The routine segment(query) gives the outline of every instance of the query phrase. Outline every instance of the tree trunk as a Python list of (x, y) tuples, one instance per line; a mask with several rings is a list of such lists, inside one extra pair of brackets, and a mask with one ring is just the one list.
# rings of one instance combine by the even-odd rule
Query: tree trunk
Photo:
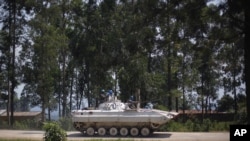
[(45, 102), (43, 97), (42, 99), (42, 117), (41, 118), (43, 119), (41, 119), (43, 123), (45, 120)]
[(16, 85), (15, 76), (15, 46), (16, 42), (14, 41), (16, 41), (15, 30), (16, 26), (15, 28), (16, 22), (16, 1), (14, 0), (12, 2), (12, 7), (13, 13), (10, 14), (13, 14), (13, 24), (11, 20), (12, 25), (11, 23), (11, 29), (12, 29), (10, 34), (12, 35), (11, 37), (12, 53), (12, 64), (11, 71), (12, 69), (11, 80), (11, 91), (10, 95), (11, 93), (10, 102), (11, 116), (10, 120), (11, 118), (11, 124), (13, 127), (14, 121), (14, 96), (15, 92), (14, 90)]
[(171, 74), (172, 69), (171, 62), (172, 64), (171, 57), (171, 50), (169, 46), (168, 49), (168, 56), (167, 63), (168, 61), (167, 74), (168, 74), (167, 77), (168, 93), (169, 94), (168, 97), (168, 107), (171, 112), (172, 109), (172, 97), (171, 88), (172, 90), (171, 83), (172, 83)]

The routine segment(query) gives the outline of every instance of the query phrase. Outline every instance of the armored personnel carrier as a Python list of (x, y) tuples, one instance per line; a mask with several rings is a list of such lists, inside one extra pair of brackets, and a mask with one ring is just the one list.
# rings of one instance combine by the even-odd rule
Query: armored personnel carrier
[[(111, 98), (105, 102), (101, 103), (97, 109), (93, 110), (73, 110), (71, 114), (72, 114), (72, 120), (74, 128), (79, 131), (85, 135), (90, 136), (94, 136), (96, 135), (103, 136), (107, 135), (112, 136), (148, 136), (158, 129), (178, 114), (174, 112), (170, 112), (149, 108), (152, 106), (148, 106), (148, 108), (139, 108), (139, 103), (133, 102), (135, 103), (124, 103), (119, 100), (115, 98)], [(136, 104), (138, 106), (131, 106)]]

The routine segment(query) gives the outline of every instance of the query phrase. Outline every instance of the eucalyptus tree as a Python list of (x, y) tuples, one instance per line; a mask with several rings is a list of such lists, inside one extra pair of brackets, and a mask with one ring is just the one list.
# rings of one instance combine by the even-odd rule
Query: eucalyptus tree
[[(87, 97), (89, 106), (92, 105), (92, 99), (90, 93), (90, 88), (92, 72), (97, 72), (91, 70), (94, 63), (99, 63), (94, 58), (99, 56), (96, 55), (98, 40), (97, 42), (98, 36), (98, 27), (100, 23), (100, 19), (98, 10), (97, 9), (97, 4), (95, 1), (91, 0), (87, 2), (77, 1), (72, 2), (72, 10), (71, 17), (74, 22), (71, 23), (72, 28), (70, 33), (72, 37), (70, 42), (71, 50), (73, 56), (76, 61), (76, 65), (78, 65), (77, 69), (79, 74), (78, 75), (77, 92), (76, 96), (77, 98), (76, 103), (77, 101), (77, 107), (80, 108), (81, 99), (84, 97)], [(97, 74), (93, 74), (94, 77)]]
[[(163, 56), (162, 56), (164, 60), (163, 64), (164, 66), (163, 70), (166, 78), (165, 81), (166, 81), (166, 85), (164, 89), (166, 92), (165, 96), (163, 97), (164, 103), (169, 109), (169, 110), (173, 110), (173, 103), (174, 103), (173, 99), (175, 96), (176, 100), (176, 105), (178, 102), (178, 96), (173, 93), (178, 87), (178, 81), (179, 81), (177, 77), (178, 66), (180, 65), (178, 59), (179, 58), (177, 54), (178, 50), (177, 46), (175, 45), (179, 43), (178, 31), (179, 25), (177, 24), (175, 12), (176, 12), (178, 7), (174, 1), (169, 0), (167, 1), (163, 1), (160, 3), (163, 10), (161, 11), (160, 16), (158, 21), (159, 23), (159, 34), (160, 38), (158, 39), (159, 49), (161, 49)], [(175, 106), (176, 110), (179, 106)]]
[(144, 65), (144, 73), (142, 79), (141, 89), (141, 93), (142, 101), (148, 101), (151, 99), (155, 99), (152, 102), (154, 101), (160, 103), (158, 104), (162, 104), (162, 101), (159, 102), (160, 97), (162, 96), (164, 92), (165, 91), (160, 88), (164, 85), (164, 74), (162, 70), (161, 69), (162, 67), (157, 66), (157, 68), (155, 63), (160, 62), (162, 61), (158, 60), (161, 56), (159, 53), (161, 49), (161, 48), (158, 41), (159, 41), (159, 29), (161, 23), (159, 22), (161, 19), (162, 14), (165, 14), (166, 10), (163, 3), (161, 1), (155, 0), (149, 0), (147, 1), (140, 1), (138, 4), (138, 14), (140, 15), (141, 23), (141, 28), (139, 31), (139, 47), (143, 49), (140, 49), (139, 52), (144, 59), (141, 63), (145, 64)]
[[(95, 26), (96, 28), (95, 35), (96, 33), (95, 37), (97, 37), (96, 42), (96, 48), (94, 52), (93, 51), (94, 55), (92, 59), (96, 60), (96, 62), (91, 64), (91, 80), (93, 85), (92, 86), (95, 98), (100, 98), (95, 94), (99, 94), (100, 90), (103, 89), (111, 89), (114, 91), (115, 95), (117, 95), (116, 80), (111, 76), (115, 76), (117, 79), (117, 66), (119, 63), (119, 57), (120, 45), (119, 24), (120, 24), (116, 16), (118, 16), (117, 13), (117, 5), (116, 1), (108, 0), (106, 1), (102, 1), (98, 6), (97, 13), (99, 14), (96, 14), (97, 18), (96, 19), (98, 20)], [(98, 81), (101, 80), (103, 81)]]
[[(9, 76), (8, 81), (9, 93), (8, 91), (9, 99), (9, 106), (11, 114), (10, 121), (11, 125), (13, 125), (14, 121), (13, 113), (14, 111), (14, 98), (15, 92), (14, 90), (17, 85), (16, 82), (15, 74), (16, 76), (15, 69), (15, 62), (16, 54), (15, 56), (16, 48), (16, 14), (17, 10), (16, 8), (16, 4), (15, 0), (13, 1), (7, 2), (9, 14), (8, 20), (9, 28), (9, 48), (9, 53), (13, 55), (10, 55), (9, 58)], [(9, 82), (10, 80), (11, 84)], [(7, 111), (9, 111), (8, 109)]]
[[(223, 30), (224, 29), (226, 33), (224, 38), (221, 38), (229, 45), (225, 48), (232, 47), (232, 53), (237, 61), (235, 59), (229, 67), (233, 66), (238, 68), (238, 70), (230, 69), (230, 71), (229, 71), (232, 75), (237, 77), (232, 77), (233, 79), (231, 82), (233, 83), (232, 87), (234, 90), (234, 94), (235, 102), (234, 100), (235, 113), (237, 113), (237, 105), (235, 88), (241, 80), (237, 79), (239, 73), (241, 72), (240, 69), (242, 66), (239, 65), (242, 59), (240, 56), (237, 56), (238, 52), (239, 54), (242, 48), (244, 52), (244, 66), (243, 77), (242, 79), (244, 83), (245, 81), (245, 88), (247, 108), (246, 110), (247, 114), (247, 122), (250, 123), (250, 106), (248, 103), (250, 99), (249, 92), (249, 72), (250, 74), (248, 61), (249, 59), (249, 37), (250, 39), (249, 32), (249, 28), (250, 24), (249, 20), (250, 18), (250, 14), (248, 9), (246, 5), (249, 3), (246, 0), (242, 1), (231, 0), (227, 0), (227, 1), (221, 3), (219, 7), (221, 8), (222, 12), (222, 16), (225, 17), (224, 21), (226, 21), (226, 25), (224, 22)], [(233, 50), (235, 51), (237, 52), (233, 52)]]
[[(5, 40), (6, 39), (5, 43), (1, 45), (4, 45), (7, 50), (8, 47), (8, 52), (6, 52), (8, 57), (8, 61), (6, 60), (8, 62), (6, 68), (8, 71), (7, 75), (6, 73), (7, 78), (6, 81), (8, 85), (8, 89), (7, 90), (9, 98), (8, 103), (9, 101), (9, 106), (11, 115), (9, 124), (13, 125), (14, 121), (13, 115), (14, 109), (14, 105), (15, 89), (19, 84), (20, 80), (19, 63), (17, 63), (18, 60), (17, 55), (18, 57), (18, 52), (17, 47), (18, 49), (20, 44), (23, 40), (23, 35), (26, 20), (28, 20), (24, 17), (26, 16), (27, 8), (25, 11), (24, 2), (22, 1), (10, 0), (5, 0), (1, 1), (1, 32), (8, 36), (6, 36)], [(8, 116), (9, 112), (7, 112)], [(9, 109), (6, 110), (9, 111)]]
[(207, 113), (211, 101), (217, 99), (218, 81), (218, 67), (217, 63), (219, 63), (215, 60), (217, 49), (218, 51), (218, 45), (216, 40), (211, 33), (217, 28), (217, 24), (213, 18), (217, 16), (218, 18), (218, 13), (212, 8), (208, 7), (206, 1), (187, 1), (176, 3), (176, 11), (175, 18), (178, 31), (177, 32), (177, 42), (176, 44), (178, 53), (181, 59), (178, 66), (180, 66), (178, 78), (179, 77), (181, 84), (183, 103), (183, 109), (186, 101), (185, 98), (186, 98), (185, 93), (189, 92), (184, 90), (190, 90), (190, 93), (192, 93), (195, 88), (200, 97), (198, 102), (200, 101), (202, 112), (205, 110), (206, 114)]
[[(88, 106), (94, 106), (94, 99), (97, 98), (97, 94), (106, 83), (106, 77), (109, 60), (108, 62), (109, 57), (108, 54), (107, 46), (108, 41), (106, 41), (108, 38), (107, 34), (111, 31), (110, 29), (111, 25), (109, 25), (110, 20), (110, 15), (105, 10), (101, 11), (101, 6), (106, 5), (102, 3), (97, 5), (97, 1), (91, 0), (87, 2), (79, 1), (72, 1), (71, 5), (72, 9), (70, 13), (71, 16), (70, 29), (68, 34), (70, 35), (70, 45), (71, 51), (75, 61), (76, 69), (78, 73), (77, 77), (77, 89), (76, 97), (77, 107), (80, 108), (81, 99), (85, 96), (88, 100)], [(105, 9), (109, 11), (109, 7)]]
[(243, 61), (244, 59), (242, 55), (244, 52), (242, 44), (242, 39), (238, 39), (240, 40), (238, 42), (237, 39), (235, 43), (231, 43), (224, 45), (223, 50), (222, 48), (220, 56), (224, 58), (221, 59), (224, 64), (222, 68), (222, 76), (223, 74), (222, 82), (224, 89), (224, 94), (228, 94), (232, 93), (234, 100), (233, 105), (234, 109), (234, 113), (237, 114), (238, 112), (237, 96), (240, 92), (239, 90), (243, 83), (242, 77), (243, 73)]
[(38, 98), (37, 104), (41, 104), (42, 112), (42, 120), (45, 120), (45, 109), (48, 109), (49, 113), (50, 113), (52, 107), (56, 106), (54, 101), (56, 97), (54, 96), (55, 90), (55, 85), (57, 76), (58, 78), (59, 67), (57, 67), (60, 47), (64, 46), (65, 42), (61, 42), (66, 40), (64, 35), (55, 24), (57, 20), (58, 8), (57, 3), (53, 3), (53, 1), (41, 1), (37, 3), (33, 3), (34, 18), (31, 19), (30, 23), (30, 40), (33, 41), (24, 48), (23, 52), (25, 52), (27, 56), (25, 56), (26, 60), (24, 68), (25, 69), (24, 76), (24, 83), (26, 84), (25, 88), (30, 88), (27, 94), (30, 94)]
[[(55, 11), (53, 15), (55, 19), (56, 20), (51, 23), (59, 30), (58, 35), (59, 40), (61, 40), (60, 44), (57, 44), (58, 54), (58, 68), (60, 71), (57, 83), (56, 85), (59, 86), (56, 92), (58, 93), (59, 111), (59, 116), (61, 116), (61, 104), (62, 106), (62, 116), (65, 117), (68, 115), (67, 110), (68, 99), (69, 89), (69, 77), (72, 75), (68, 74), (73, 72), (68, 70), (72, 69), (70, 68), (69, 67), (69, 63), (72, 59), (72, 57), (70, 53), (70, 49), (68, 45), (69, 40), (67, 36), (67, 28), (69, 24), (70, 16), (70, 7), (71, 1), (65, 0), (57, 1)], [(62, 100), (62, 105), (61, 103)]]
[[(119, 80), (119, 85), (122, 95), (121, 95), (123, 100), (127, 99), (131, 95), (137, 95), (137, 97), (140, 95), (139, 92), (142, 92), (142, 97), (146, 97), (145, 84), (147, 83), (146, 79), (147, 65), (147, 57), (148, 53), (146, 47), (144, 43), (147, 37), (146, 30), (151, 27), (147, 27), (149, 22), (146, 22), (146, 17), (145, 12), (148, 7), (144, 10), (143, 7), (149, 1), (132, 1), (128, 2), (123, 0), (119, 5), (120, 15), (124, 22), (119, 22), (121, 23), (119, 32), (121, 33), (120, 39), (121, 47), (117, 50), (122, 54), (118, 58), (119, 64), (118, 68)], [(149, 44), (147, 45), (151, 47), (153, 45)], [(143, 29), (145, 31), (143, 34)], [(144, 22), (145, 19), (145, 24)]]
[[(74, 99), (70, 99), (70, 107), (74, 105), (75, 105), (76, 109), (78, 109), (81, 107), (82, 99), (84, 96), (84, 90), (87, 80), (84, 74), (85, 66), (84, 61), (85, 51), (83, 50), (85, 46), (84, 47), (83, 41), (85, 37), (86, 25), (86, 16), (85, 12), (87, 7), (86, 8), (86, 3), (80, 0), (75, 0), (70, 3), (70, 7), (71, 9), (69, 12), (69, 22), (70, 20), (67, 30), (67, 35), (69, 38), (69, 45), (70, 51), (72, 55), (72, 59), (69, 64), (71, 69), (71, 89), (70, 97)], [(72, 94), (75, 93), (74, 95)]]

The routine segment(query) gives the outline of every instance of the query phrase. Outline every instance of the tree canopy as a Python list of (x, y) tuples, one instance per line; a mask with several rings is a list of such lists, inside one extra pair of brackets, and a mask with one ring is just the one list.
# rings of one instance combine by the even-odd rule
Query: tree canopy
[[(241, 104), (249, 100), (249, 67), (247, 62), (249, 54), (249, 13), (246, 9), (246, 1), (231, 0), (218, 2), (206, 0), (193, 1), (157, 0), (91, 0), (87, 1), (77, 0), (50, 0), (38, 1), (28, 0), (24, 1), (4, 0), (0, 7), (1, 16), (0, 45), (0, 87), (1, 97), (10, 96), (10, 100), (4, 100), (7, 104), (6, 108), (13, 112), (15, 110), (13, 97), (17, 97), (15, 89), (20, 83), (25, 85), (20, 97), (27, 100), (30, 106), (41, 106), (43, 113), (58, 109), (59, 116), (67, 117), (72, 109), (79, 109), (86, 105), (91, 108), (99, 105), (100, 101), (100, 90), (112, 90), (122, 101), (126, 101), (130, 96), (140, 92), (140, 99), (142, 107), (148, 102), (154, 103), (156, 107), (165, 107), (169, 110), (183, 110), (196, 109), (205, 114), (212, 110), (235, 112), (246, 112), (249, 124), (250, 106), (243, 111), (238, 108), (249, 104)], [(229, 108), (227, 103), (231, 103)]]

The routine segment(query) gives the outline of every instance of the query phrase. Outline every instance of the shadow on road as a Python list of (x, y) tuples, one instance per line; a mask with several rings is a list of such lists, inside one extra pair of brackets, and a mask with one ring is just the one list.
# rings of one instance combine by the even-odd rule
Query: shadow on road
[(74, 133), (69, 133), (68, 132), (67, 137), (72, 138), (80, 138), (78, 139), (83, 138), (81, 139), (87, 138), (91, 138), (89, 137), (98, 139), (101, 138), (99, 139), (106, 138), (117, 138), (122, 139), (137, 138), (145, 138), (145, 139), (150, 138), (159, 139), (168, 138), (172, 135), (168, 133), (159, 132), (158, 134), (158, 132), (151, 135), (147, 137), (140, 136), (136, 137), (128, 136), (124, 137), (120, 136), (114, 136), (116, 137), (110, 136), (98, 136), (100, 135), (91, 136), (83, 135), (83, 134), (79, 132), (80, 133), (72, 132)]

